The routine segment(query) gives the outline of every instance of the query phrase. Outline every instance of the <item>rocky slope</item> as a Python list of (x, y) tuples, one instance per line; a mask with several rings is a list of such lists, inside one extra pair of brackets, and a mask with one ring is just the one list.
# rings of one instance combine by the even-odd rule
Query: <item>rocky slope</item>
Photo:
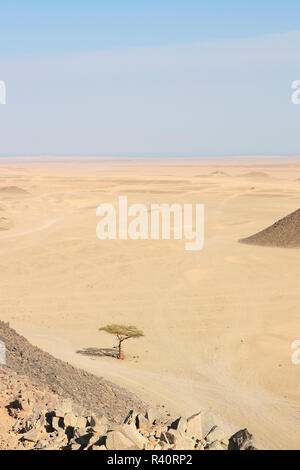
[(216, 425), (213, 415), (204, 410), (190, 417), (173, 417), (163, 409), (150, 409), (130, 393), (123, 389), (54, 358), (50, 355), (31, 345), (26, 339), (19, 335), (6, 324), (0, 321), (0, 340), (6, 343), (7, 364), (0, 366), (0, 450), (143, 450), (254, 450), (253, 438), (246, 430), (241, 430), (233, 436), (226, 436), (222, 429)]
[(145, 410), (145, 404), (132, 394), (120, 387), (102, 378), (97, 377), (73, 366), (54, 357), (29, 343), (26, 339), (18, 334), (5, 323), (0, 321), (0, 339), (6, 344), (6, 364), (9, 369), (19, 374), (27, 376), (31, 382), (52, 392), (64, 398), (70, 398), (75, 403), (81, 406), (87, 414), (94, 412), (100, 412), (104, 414), (113, 422), (120, 422), (126, 414), (126, 410), (133, 408), (139, 410)]
[(239, 241), (242, 243), (265, 246), (275, 247), (292, 248), (296, 248), (300, 247), (300, 208), (294, 212), (290, 214), (282, 219), (276, 222), (272, 225), (256, 234)]
[(225, 435), (222, 429), (215, 425), (214, 418), (210, 412), (202, 411), (188, 418), (182, 417), (174, 418), (164, 411), (156, 409), (149, 409), (145, 412), (130, 411), (124, 421), (119, 424), (112, 423), (100, 412), (87, 415), (82, 408), (69, 399), (64, 399), (46, 389), (32, 384), (29, 379), (12, 372), (9, 368), (1, 367), (0, 376), (0, 450), (156, 450), (254, 450), (252, 437), (247, 430), (242, 430), (230, 437)]

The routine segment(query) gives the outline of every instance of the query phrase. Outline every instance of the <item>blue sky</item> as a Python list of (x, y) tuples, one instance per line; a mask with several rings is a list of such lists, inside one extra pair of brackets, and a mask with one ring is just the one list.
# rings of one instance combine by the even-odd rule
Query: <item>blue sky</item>
[(0, 79), (5, 81), (7, 89), (7, 105), (0, 105), (0, 155), (200, 155), (299, 154), (298, 141), (300, 118), (300, 106), (291, 105), (291, 82), (300, 78), (300, 1), (198, 1), (186, 0), (134, 1), (130, 0), (90, 1), (10, 1), (1, 2), (0, 57)]
[(1, 31), (0, 54), (32, 54), (62, 52), (94, 51), (105, 48), (136, 46), (154, 46), (191, 43), (203, 40), (250, 37), (264, 34), (281, 33), (299, 29), (300, 4), (298, 0), (216, 0), (207, 1), (195, 0), (86, 0), (52, 1), (10, 0), (1, 2)]

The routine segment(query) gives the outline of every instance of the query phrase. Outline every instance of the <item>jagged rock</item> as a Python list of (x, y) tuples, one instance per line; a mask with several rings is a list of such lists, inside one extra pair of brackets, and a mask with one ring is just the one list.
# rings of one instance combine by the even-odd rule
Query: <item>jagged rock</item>
[(102, 435), (106, 434), (106, 431), (107, 433), (109, 423), (106, 417), (102, 415), (97, 415), (99, 416), (92, 416), (88, 419), (88, 423), (92, 430), (96, 433)]
[(45, 428), (47, 422), (46, 420), (46, 416), (47, 415), (43, 414), (36, 420), (34, 427), (35, 426), (36, 429), (44, 429), (44, 426)]
[(72, 445), (75, 443), (80, 445), (82, 449), (89, 445), (90, 441), (94, 434), (87, 432), (87, 429), (75, 429), (74, 432), (74, 436), (70, 443)]
[(214, 442), (217, 441), (228, 445), (228, 440), (224, 432), (220, 427), (216, 426), (208, 433), (208, 434), (205, 439), (209, 444)]
[(166, 434), (166, 436), (169, 442), (169, 444), (174, 445), (174, 449), (179, 450), (190, 450), (194, 449), (196, 443), (193, 440), (186, 436), (186, 434), (178, 430), (169, 430)]
[(93, 415), (88, 418), (88, 425), (91, 427), (97, 427), (95, 426), (101, 425), (101, 426), (105, 424), (108, 425), (109, 423), (107, 417), (103, 415)]
[(105, 444), (106, 438), (106, 434), (108, 433), (105, 433), (105, 435), (94, 434), (90, 437), (88, 445), (89, 447), (89, 449), (94, 446), (101, 446)]
[(64, 418), (64, 417), (67, 413), (71, 413), (73, 412), (71, 400), (67, 399), (66, 399), (64, 400), (63, 400), (56, 406), (54, 412), (55, 410), (56, 417)]
[(54, 439), (53, 444), (55, 447), (61, 447), (66, 446), (68, 442), (68, 438), (66, 434), (63, 434), (58, 436), (56, 437), (58, 438)]
[(175, 450), (193, 450), (195, 447), (195, 443), (192, 439), (183, 436), (183, 437), (176, 442), (173, 448)]
[(34, 428), (32, 429), (26, 433), (22, 435), (22, 440), (25, 441), (37, 442), (38, 441), (41, 434), (42, 433), (38, 430)]
[(21, 409), (24, 411), (27, 411), (31, 409), (31, 405), (29, 399), (27, 398), (22, 398), (20, 401), (21, 405)]
[(143, 449), (147, 441), (136, 429), (135, 427), (128, 425), (125, 424), (121, 426), (120, 431), (131, 441), (132, 441), (135, 446), (139, 449)]
[(173, 429), (182, 432), (180, 433), (185, 433), (187, 430), (187, 421), (184, 417), (180, 417), (173, 421), (171, 425), (171, 429)]
[(169, 440), (167, 436), (167, 433), (165, 432), (161, 432), (160, 437), (160, 441), (169, 444)]
[(209, 444), (205, 447), (205, 450), (217, 450), (222, 451), (226, 450), (226, 446), (221, 444), (221, 442), (217, 441), (215, 441)]
[(251, 447), (253, 447), (253, 436), (249, 433), (247, 429), (243, 429), (234, 434), (229, 440), (229, 445), (228, 449), (231, 450), (246, 450)]
[(128, 424), (129, 425), (133, 424), (134, 426), (136, 423), (136, 419), (138, 415), (137, 411), (131, 410), (128, 414), (124, 421), (124, 424)]
[(202, 414), (202, 432), (204, 439), (216, 424), (215, 419), (213, 415), (210, 411), (202, 411), (201, 416)]
[[(88, 432), (86, 428), (78, 428), (74, 429), (74, 439), (79, 438), (87, 434), (88, 434)], [(92, 435), (91, 432), (90, 434)]]
[(153, 450), (156, 451), (161, 451), (162, 449), (162, 448), (159, 444), (159, 443), (156, 445), (155, 445)]
[(77, 451), (81, 449), (81, 444), (75, 442), (71, 444), (70, 447), (71, 450)]
[(163, 450), (168, 450), (170, 449), (170, 445), (164, 442), (165, 441), (161, 441), (160, 440), (159, 445), (162, 451)]
[(113, 431), (108, 433), (106, 441), (106, 449), (109, 450), (138, 450), (139, 448), (121, 432), (119, 431)]
[(213, 416), (210, 412), (206, 411), (202, 411), (195, 414), (188, 418), (187, 423), (187, 435), (192, 438), (201, 439), (205, 438), (210, 431), (214, 427), (215, 423)]
[(36, 443), (35, 448), (35, 449), (40, 450), (47, 449), (49, 447), (50, 443), (51, 442), (47, 439), (42, 439), (44, 440), (40, 440)]
[(166, 432), (167, 441), (171, 444), (174, 444), (176, 440), (176, 436), (177, 432), (176, 430), (170, 429), (170, 430)]
[(85, 414), (83, 407), (79, 405), (76, 403), (72, 403), (72, 410), (75, 416), (84, 416)]
[(87, 419), (83, 417), (79, 417), (77, 418), (76, 427), (82, 429), (86, 427), (87, 425)]
[(102, 450), (106, 451), (107, 450), (105, 446), (103, 445), (99, 446), (95, 445), (94, 444), (90, 450), (97, 451), (104, 451)]
[(98, 437), (101, 436), (107, 435), (106, 434), (108, 430), (108, 426), (106, 425), (102, 425), (104, 426), (98, 426), (94, 428), (91, 428), (94, 433), (96, 433)]
[(149, 441), (146, 443), (145, 450), (154, 450), (154, 444)]
[(65, 427), (73, 427), (73, 428), (77, 427), (81, 427), (82, 426), (77, 426), (78, 417), (74, 415), (75, 414), (69, 412), (63, 417)]
[(138, 414), (136, 418), (136, 424), (138, 429), (140, 430), (144, 430), (149, 431), (151, 428), (151, 424), (149, 420), (141, 414)]
[(202, 412), (195, 414), (188, 418), (187, 422), (186, 431), (188, 436), (195, 439), (202, 439), (203, 437), (202, 424)]
[(64, 427), (64, 423), (62, 418), (60, 417), (53, 416), (51, 422), (52, 428), (56, 430), (62, 429)]
[[(102, 413), (101, 409), (95, 414), (86, 419), (84, 412), (69, 400), (61, 401), (60, 397), (38, 389), (16, 374), (11, 376), (5, 372), (0, 381), (0, 397), (3, 410), (8, 409), (12, 423), (8, 434), (12, 444), (10, 448), (21, 450), (119, 450), (151, 450), (155, 451), (204, 450), (255, 450), (250, 433), (245, 429), (238, 432), (231, 437), (229, 442), (223, 430), (214, 424), (213, 416), (210, 412), (203, 411), (194, 415), (187, 419), (180, 417), (174, 421), (169, 414), (160, 412), (153, 409), (147, 411), (148, 419), (145, 415), (131, 411), (123, 424), (110, 424), (108, 420)], [(29, 409), (24, 410), (22, 405), (23, 401), (29, 405)], [(3, 446), (3, 439), (0, 435), (0, 450)], [(40, 400), (39, 406), (35, 403)]]
[(195, 450), (204, 450), (205, 448), (205, 443), (202, 441), (198, 441), (197, 443), (196, 441)]
[(154, 424), (155, 421), (159, 420), (159, 419), (161, 416), (160, 412), (155, 408), (151, 408), (146, 411), (145, 419), (146, 418), (151, 423), (149, 424)]

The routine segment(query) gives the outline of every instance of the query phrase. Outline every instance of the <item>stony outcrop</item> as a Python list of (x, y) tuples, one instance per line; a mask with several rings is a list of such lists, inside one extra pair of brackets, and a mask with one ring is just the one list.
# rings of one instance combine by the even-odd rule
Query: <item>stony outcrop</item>
[(227, 436), (221, 428), (216, 425), (213, 416), (210, 412), (202, 411), (190, 417), (172, 417), (163, 409), (150, 408), (146, 412), (130, 411), (124, 421), (119, 424), (113, 423), (101, 412), (86, 415), (85, 409), (68, 398), (65, 399), (50, 391), (32, 384), (28, 378), (19, 375), (7, 368), (2, 367), (0, 385), (0, 449), (33, 450), (92, 450), (164, 450), (168, 451), (187, 450), (254, 450), (253, 437), (246, 429), (239, 431), (232, 436)]
[(30, 344), (26, 339), (19, 335), (6, 324), (0, 321), (0, 340), (4, 342), (6, 347), (6, 365), (0, 365), (0, 450), (162, 450), (251, 450), (255, 448), (251, 434), (245, 429), (239, 431), (232, 436), (227, 436), (217, 424), (211, 412), (202, 410), (191, 416), (172, 417), (163, 406), (157, 409), (148, 407), (129, 392), (101, 378), (96, 377), (55, 358)]
[(45, 388), (63, 398), (68, 398), (79, 405), (84, 409), (86, 414), (96, 413), (100, 412), (108, 417), (110, 421), (119, 423), (126, 415), (127, 408), (132, 408), (142, 411), (146, 411), (147, 406), (133, 394), (123, 388), (118, 386), (103, 378), (95, 376), (56, 358), (29, 343), (26, 339), (15, 331), (6, 323), (0, 321), (0, 339), (5, 343), (6, 349), (6, 362), (8, 369), (28, 377), (32, 383)]
[(287, 248), (300, 248), (300, 208), (292, 213), (276, 222), (272, 225), (261, 231), (249, 237), (240, 240), (240, 242), (246, 244), (263, 246)]

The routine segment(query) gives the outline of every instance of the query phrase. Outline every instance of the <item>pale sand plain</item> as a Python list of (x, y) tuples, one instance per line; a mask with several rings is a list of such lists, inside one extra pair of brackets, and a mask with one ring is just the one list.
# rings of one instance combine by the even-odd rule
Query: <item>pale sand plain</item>
[[(0, 160), (0, 221), (1, 317), (36, 345), (58, 357), (122, 385), (152, 404), (163, 404), (173, 413), (190, 414), (204, 408), (213, 410), (225, 427), (232, 431), (246, 427), (255, 435), (258, 447), (300, 449), (300, 367), (291, 363), (291, 343), (300, 337), (300, 250), (249, 246), (238, 243), (239, 239), (253, 234), (300, 207), (300, 158), (252, 158), (186, 159), (154, 159), (106, 158), (92, 159), (24, 158)], [(179, 240), (101, 241), (96, 238), (96, 207), (103, 202), (117, 204), (118, 195), (127, 195), (129, 203), (205, 203), (205, 245), (201, 252), (188, 252)], [(107, 323), (135, 324), (145, 332), (145, 338), (126, 342), (126, 360), (79, 355), (76, 351), (91, 347), (113, 347), (114, 338), (96, 330)]]

